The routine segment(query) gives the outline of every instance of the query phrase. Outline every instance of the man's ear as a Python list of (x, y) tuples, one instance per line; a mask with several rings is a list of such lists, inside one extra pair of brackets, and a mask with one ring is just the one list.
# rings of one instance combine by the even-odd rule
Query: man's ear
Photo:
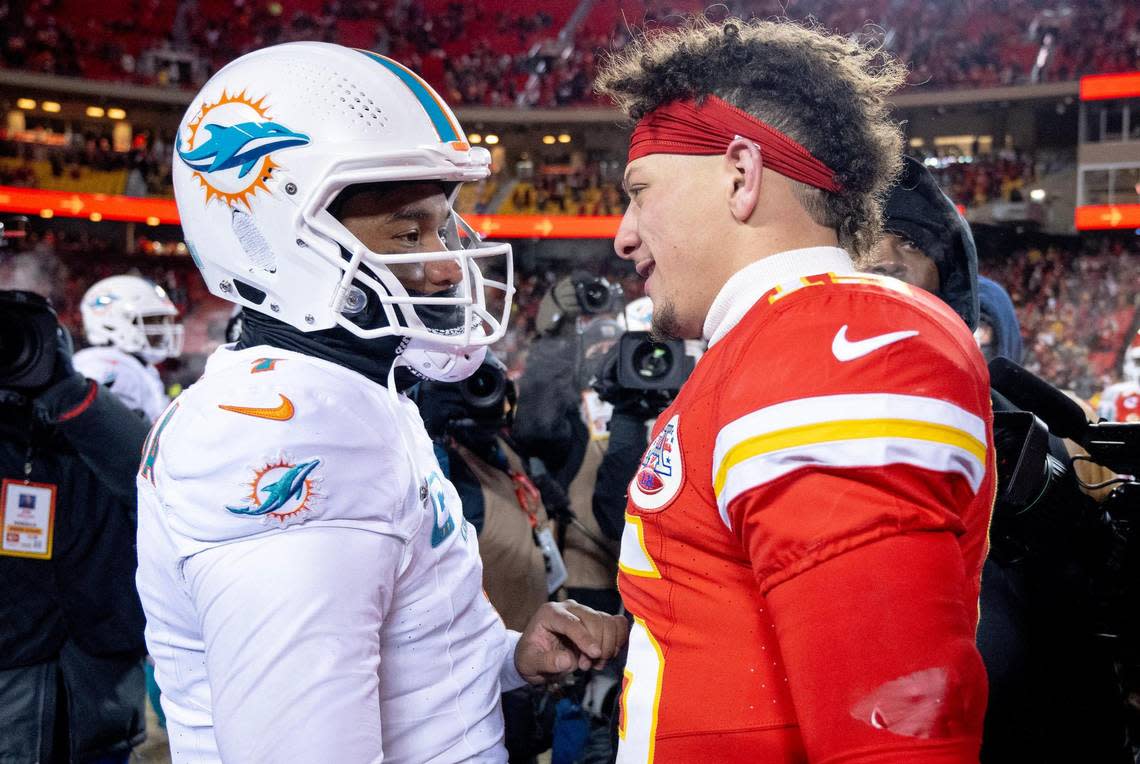
[(726, 170), (732, 179), (732, 186), (729, 198), (730, 211), (738, 222), (745, 223), (750, 219), (759, 202), (763, 167), (763, 157), (759, 146), (753, 141), (737, 136), (732, 141), (726, 150), (724, 157)]

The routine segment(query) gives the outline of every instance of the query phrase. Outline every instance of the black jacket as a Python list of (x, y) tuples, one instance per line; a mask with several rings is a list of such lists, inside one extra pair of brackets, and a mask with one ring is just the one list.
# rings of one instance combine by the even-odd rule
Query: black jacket
[(92, 403), (77, 416), (51, 427), (37, 422), (29, 406), (0, 405), (0, 475), (6, 480), (23, 480), (25, 464), (31, 447), (30, 481), (57, 485), (52, 559), (43, 560), (0, 556), (0, 670), (53, 661), (65, 640), (95, 657), (142, 655), (144, 618), (134, 583), (136, 510), (135, 474), (147, 429), (146, 423), (101, 387)]

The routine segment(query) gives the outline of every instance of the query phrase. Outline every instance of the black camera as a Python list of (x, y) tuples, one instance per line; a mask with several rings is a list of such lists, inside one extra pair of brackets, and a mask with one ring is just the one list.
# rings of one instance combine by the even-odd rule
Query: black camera
[[(1028, 411), (997, 411), (994, 416), (994, 437), (997, 454), (998, 492), (991, 529), (992, 554), (1011, 559), (1032, 555), (1076, 561), (1089, 573), (1088, 594), (1093, 605), (1093, 632), (1133, 651), (1140, 645), (1140, 527), (1140, 482), (1133, 476), (1140, 472), (1140, 424), (1090, 423), (1081, 408), (1058, 389), (1001, 356), (989, 364), (993, 387), (1014, 405)], [(1091, 486), (1080, 482), (1071, 464), (1080, 457), (1069, 457), (1062, 443), (1051, 436), (1070, 439), (1090, 453), (1088, 460), (1125, 475)], [(1098, 503), (1080, 490), (1111, 487), (1113, 492)]]
[(486, 412), (490, 414), (501, 415), (508, 397), (509, 382), (503, 369), (496, 364), (484, 362), (471, 376), (461, 382), (459, 386), (461, 397), (468, 409), (474, 412)]
[(617, 376), (618, 383), (621, 387), (634, 390), (677, 392), (693, 370), (693, 360), (685, 351), (685, 346), (682, 340), (672, 340), (661, 342), (653, 340), (648, 332), (642, 331), (625, 332), (619, 340)]
[(623, 295), (620, 285), (610, 283), (604, 278), (575, 279), (574, 285), (575, 295), (580, 308), (584, 314), (594, 314), (614, 312), (616, 307), (621, 302)]
[(0, 388), (15, 390), (32, 390), (45, 386), (51, 379), (54, 368), (57, 345), (58, 323), (55, 313), (46, 299), (35, 293), (23, 291), (0, 291)]

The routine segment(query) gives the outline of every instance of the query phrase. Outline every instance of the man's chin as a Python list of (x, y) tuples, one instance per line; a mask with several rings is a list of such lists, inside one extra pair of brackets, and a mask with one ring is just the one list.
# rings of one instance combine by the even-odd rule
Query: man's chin
[(674, 305), (670, 302), (662, 302), (654, 305), (649, 337), (656, 342), (663, 342), (674, 340), (686, 339), (687, 333), (678, 316)]

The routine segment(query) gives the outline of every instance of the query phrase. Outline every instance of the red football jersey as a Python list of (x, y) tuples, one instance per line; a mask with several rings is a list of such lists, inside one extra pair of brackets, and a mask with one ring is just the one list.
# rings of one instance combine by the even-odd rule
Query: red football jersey
[[(940, 761), (959, 761), (979, 744), (985, 694), (984, 670), (973, 644), (981, 572), (995, 487), (988, 371), (970, 333), (953, 312), (935, 297), (890, 278), (826, 274), (785, 283), (766, 294), (704, 355), (672, 406), (660, 416), (630, 493), (620, 558), (619, 589), (634, 621), (622, 693), (619, 762), (792, 762), (831, 759), (838, 739), (851, 750), (904, 752), (910, 744), (942, 752)], [(875, 591), (910, 585), (872, 554), (896, 543), (935, 544), (943, 555), (925, 578), (942, 592), (927, 595), (926, 581), (914, 581), (917, 605), (874, 602)], [(919, 634), (929, 626), (924, 602), (935, 597), (948, 619), (931, 627), (933, 634), (953, 633), (949, 648), (932, 639), (931, 651), (892, 647), (892, 633)], [(844, 643), (846, 618), (875, 621), (882, 612), (880, 643), (854, 646)], [(836, 654), (816, 654), (819, 629), (811, 619), (828, 607)], [(847, 614), (844, 603), (869, 597), (872, 606)], [(916, 568), (900, 565), (898, 575), (914, 575)]]

